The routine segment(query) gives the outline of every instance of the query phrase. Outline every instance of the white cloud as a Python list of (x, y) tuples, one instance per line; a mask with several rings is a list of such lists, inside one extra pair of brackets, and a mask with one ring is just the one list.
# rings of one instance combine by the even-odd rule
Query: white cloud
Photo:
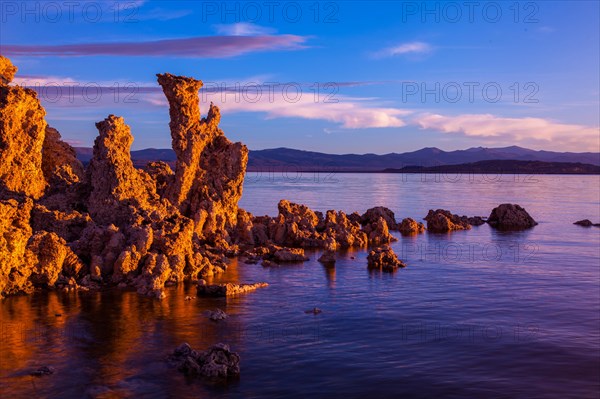
[(240, 22), (242, 23), (228, 24), (223, 24), (215, 25), (215, 28), (218, 34), (228, 36), (253, 36), (270, 35), (276, 33), (274, 29), (257, 25), (252, 23)]
[(432, 46), (427, 43), (418, 41), (416, 42), (412, 42), (404, 43), (391, 47), (385, 48), (381, 50), (374, 53), (373, 56), (376, 58), (384, 58), (397, 56), (401, 55), (418, 54), (428, 54), (433, 50)]

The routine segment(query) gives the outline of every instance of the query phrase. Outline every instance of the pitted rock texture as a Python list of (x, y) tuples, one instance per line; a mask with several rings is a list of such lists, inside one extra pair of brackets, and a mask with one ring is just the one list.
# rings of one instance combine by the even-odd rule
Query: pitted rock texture
[(44, 118), (45, 110), (41, 105), (34, 90), (17, 86), (8, 86), (14, 72), (10, 67), (10, 61), (2, 57), (0, 62), (0, 73), (5, 84), (0, 84), (0, 198), (9, 194), (21, 194), (37, 199), (43, 195), (47, 187), (47, 183), (42, 170), (42, 149), (44, 142), (47, 123)]
[(224, 135), (223, 131), (218, 126), (221, 116), (218, 107), (211, 104), (206, 118), (200, 118), (199, 97), (198, 92), (203, 83), (195, 79), (175, 76), (168, 74), (158, 74), (158, 80), (168, 100), (170, 107), (172, 145), (177, 157), (174, 182), (167, 191), (168, 197), (174, 205), (178, 207), (182, 214), (193, 219), (196, 225), (195, 231), (205, 238), (215, 241), (222, 238), (228, 239), (228, 231), (234, 228), (237, 223), (238, 202), (242, 194), (242, 189), (248, 156), (248, 149), (240, 143), (232, 143)]
[(0, 292), (4, 295), (23, 293), (27, 293), (31, 291), (32, 285), (29, 279), (33, 270), (31, 266), (35, 261), (33, 253), (26, 247), (33, 231), (29, 223), (31, 211), (33, 207), (33, 202), (30, 198), (20, 203), (17, 200), (11, 199), (0, 202), (0, 243)]
[(93, 220), (97, 223), (104, 225), (114, 224), (120, 226), (132, 225), (139, 218), (149, 218), (150, 214), (159, 206), (159, 198), (155, 190), (156, 185), (148, 174), (135, 168), (130, 157), (130, 148), (133, 141), (129, 126), (125, 124), (123, 118), (111, 115), (103, 121), (95, 124), (100, 132), (94, 143), (93, 156), (87, 169), (88, 181), (91, 191), (88, 203), (88, 208)]
[(42, 170), (45, 178), (52, 188), (59, 190), (63, 190), (67, 187), (83, 180), (84, 176), (84, 168), (81, 162), (77, 159), (75, 150), (69, 145), (61, 140), (61, 134), (54, 128), (47, 126), (45, 132), (45, 137), (42, 149)]
[(13, 65), (9, 59), (0, 55), (0, 85), (8, 85), (13, 79), (17, 71), (17, 67)]

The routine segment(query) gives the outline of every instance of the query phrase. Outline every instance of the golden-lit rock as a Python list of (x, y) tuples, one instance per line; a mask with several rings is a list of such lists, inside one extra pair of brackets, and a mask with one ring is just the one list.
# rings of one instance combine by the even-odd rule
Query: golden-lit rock
[(368, 262), (368, 269), (377, 269), (388, 272), (392, 272), (401, 267), (405, 267), (406, 266), (397, 256), (390, 246), (385, 245), (381, 247), (376, 248), (370, 252), (367, 258)]
[(208, 285), (203, 280), (198, 284), (197, 289), (198, 295), (206, 296), (221, 297), (236, 295), (253, 291), (260, 288), (266, 287), (269, 285), (263, 282), (250, 284), (235, 284), (231, 283), (221, 284)]
[(3, 296), (23, 292), (28, 292), (30, 288), (29, 278), (32, 271), (32, 264), (35, 260), (32, 253), (27, 248), (27, 244), (32, 233), (32, 229), (29, 223), (31, 211), (33, 207), (33, 201), (30, 199), (20, 203), (13, 199), (0, 202), (0, 246), (0, 292)]
[(424, 218), (427, 222), (427, 230), (432, 233), (442, 233), (459, 230), (467, 230), (471, 229), (471, 225), (464, 219), (457, 215), (453, 214), (449, 211), (441, 209), (436, 210), (429, 210), (428, 215)]
[(47, 124), (44, 118), (45, 112), (38, 99), (35, 91), (23, 87), (0, 85), (0, 191), (21, 194), (37, 199), (42, 196), (47, 186), (42, 169), (42, 149), (45, 137), (45, 132)]
[(9, 59), (0, 55), (0, 85), (8, 85), (13, 79), (17, 71), (17, 67), (13, 65)]
[(223, 237), (228, 238), (228, 231), (236, 227), (237, 219), (238, 202), (241, 197), (243, 183), (248, 157), (248, 149), (240, 143), (231, 143), (218, 127), (220, 120), (220, 111), (215, 105), (211, 104), (206, 118), (200, 118), (199, 98), (198, 91), (202, 86), (202, 82), (195, 79), (167, 74), (157, 75), (170, 106), (170, 126), (173, 148), (177, 157), (174, 182), (167, 190), (167, 195), (173, 205), (177, 206), (182, 214), (193, 219), (195, 223), (195, 231), (208, 240), (217, 241)]
[(62, 141), (60, 134), (56, 129), (47, 126), (45, 132), (45, 137), (42, 149), (42, 170), (45, 178), (52, 188), (65, 190), (65, 187), (80, 182), (84, 177), (84, 169), (82, 163), (77, 159), (75, 150), (68, 144)]
[(110, 115), (103, 121), (96, 123), (99, 133), (94, 145), (93, 156), (87, 169), (88, 178), (91, 189), (88, 204), (89, 211), (93, 220), (97, 223), (105, 225), (112, 224), (119, 226), (125, 226), (134, 224), (139, 216), (143, 217), (143, 213), (150, 213), (160, 202), (155, 190), (156, 185), (148, 174), (134, 167), (130, 155), (130, 149), (133, 139), (129, 128), (121, 117)]
[(379, 218), (383, 218), (386, 223), (389, 230), (397, 230), (397, 225), (394, 212), (389, 209), (385, 207), (379, 206), (380, 207), (369, 208), (361, 217), (361, 224), (365, 225), (369, 225), (378, 222)]
[(51, 286), (56, 283), (60, 274), (63, 273), (68, 276), (76, 276), (84, 265), (66, 244), (67, 242), (54, 233), (42, 232), (37, 232), (31, 238), (28, 243), (27, 247), (33, 254), (36, 260), (33, 266), (31, 280), (34, 285)]
[(422, 222), (417, 222), (411, 218), (404, 218), (398, 225), (398, 231), (403, 235), (411, 235), (423, 233), (425, 231), (425, 227)]

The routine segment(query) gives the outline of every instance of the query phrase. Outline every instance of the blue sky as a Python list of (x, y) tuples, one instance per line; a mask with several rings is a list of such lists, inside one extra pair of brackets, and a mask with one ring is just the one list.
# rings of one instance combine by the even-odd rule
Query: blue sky
[(569, 151), (600, 151), (599, 130), (600, 12), (599, 1), (475, 2), (313, 1), (297, 2), (135, 1), (40, 1), (5, 1), (0, 4), (0, 52), (20, 68), (16, 83), (37, 87), (50, 123), (73, 145), (91, 146), (97, 133), (94, 124), (111, 113), (124, 116), (135, 137), (133, 149), (170, 147), (167, 104), (155, 80), (155, 73), (168, 72), (200, 78), (208, 89), (202, 95), (203, 111), (212, 100), (222, 108), (221, 127), (232, 140), (245, 142), (251, 149), (288, 147), (333, 153), (402, 152), (433, 146), (448, 150), (479, 146), (491, 147), (517, 145), (538, 149)]

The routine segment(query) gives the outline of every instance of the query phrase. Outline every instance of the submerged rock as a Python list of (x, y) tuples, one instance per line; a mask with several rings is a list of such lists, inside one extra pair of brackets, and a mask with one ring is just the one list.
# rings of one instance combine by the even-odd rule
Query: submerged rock
[(55, 369), (53, 367), (49, 366), (43, 366), (31, 372), (30, 375), (35, 376), (39, 376), (37, 377), (51, 375), (55, 373)]
[(371, 251), (367, 257), (369, 269), (377, 269), (388, 272), (392, 272), (400, 267), (404, 267), (406, 266), (397, 256), (390, 246), (384, 246), (382, 247), (378, 247)]
[(236, 295), (248, 292), (253, 291), (259, 288), (267, 287), (269, 284), (262, 282), (251, 284), (235, 284), (231, 283), (219, 284), (208, 285), (202, 280), (197, 287), (197, 291), (198, 295), (206, 296), (221, 297)]
[(308, 314), (318, 314), (322, 313), (322, 310), (316, 307), (315, 307), (312, 309), (306, 310), (305, 313)]
[(493, 227), (502, 230), (521, 230), (533, 227), (538, 224), (527, 212), (524, 208), (516, 204), (502, 204), (493, 209), (488, 219), (488, 223)]
[(469, 217), (463, 216), (462, 219), (467, 221), (467, 223), (473, 226), (479, 226), (485, 224), (486, 222), (483, 217), (477, 216)]
[(169, 356), (168, 360), (176, 366), (178, 370), (190, 376), (206, 377), (216, 379), (221, 379), (238, 376), (240, 373), (240, 356), (236, 353), (231, 351), (228, 345), (220, 343), (215, 345), (203, 352), (198, 352), (192, 349), (188, 343), (183, 343)]
[(208, 318), (211, 320), (216, 321), (223, 320), (228, 318), (228, 316), (224, 311), (220, 309), (217, 309), (213, 311), (208, 311)]
[(573, 224), (585, 227), (590, 227), (594, 225), (590, 220), (586, 219), (582, 220), (575, 222)]
[(334, 240), (330, 238), (327, 243), (325, 250), (321, 256), (319, 257), (318, 261), (326, 265), (327, 265), (331, 266), (335, 264), (336, 260), (336, 256), (335, 255), (337, 248), (337, 244)]
[(281, 263), (288, 262), (303, 262), (309, 260), (309, 258), (305, 256), (304, 248), (283, 248), (276, 251), (273, 255), (273, 259), (277, 262)]

